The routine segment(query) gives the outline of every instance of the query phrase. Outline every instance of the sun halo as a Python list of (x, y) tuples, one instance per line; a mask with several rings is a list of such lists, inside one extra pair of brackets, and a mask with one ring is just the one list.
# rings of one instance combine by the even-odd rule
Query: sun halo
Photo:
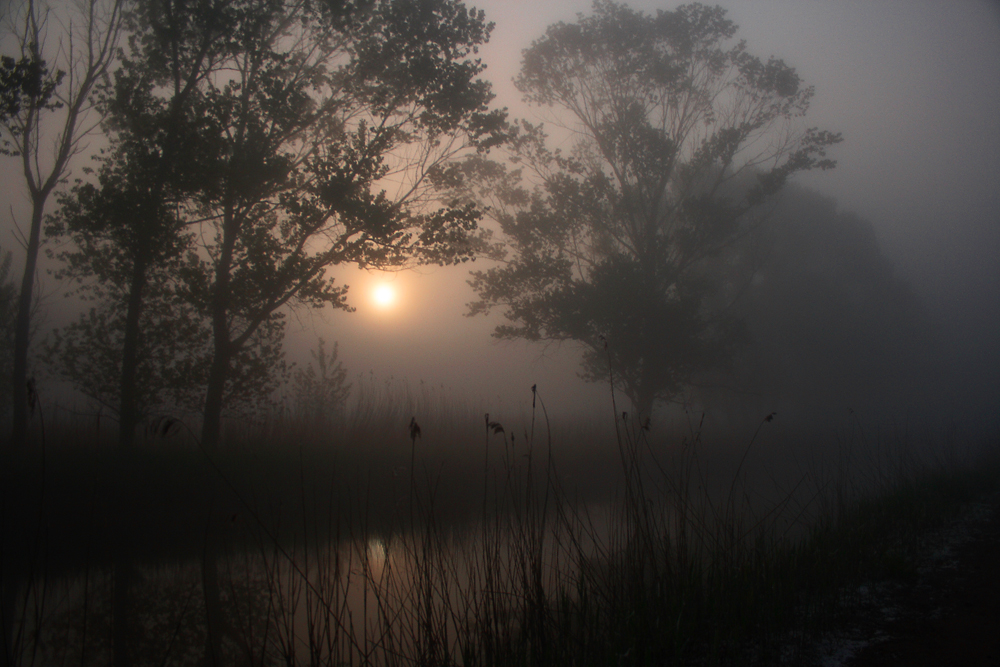
[(396, 298), (396, 291), (392, 286), (385, 284), (376, 286), (372, 293), (372, 296), (376, 306), (382, 309), (386, 309), (391, 307), (395, 304)]

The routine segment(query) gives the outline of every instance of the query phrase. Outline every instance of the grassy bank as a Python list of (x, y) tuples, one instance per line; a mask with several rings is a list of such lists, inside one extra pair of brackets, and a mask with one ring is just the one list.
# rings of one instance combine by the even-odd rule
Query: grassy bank
[(381, 420), (372, 414), (329, 430), (279, 420), (232, 434), (229, 448), (205, 453), (189, 435), (156, 436), (127, 457), (96, 442), (75, 442), (72, 425), (52, 429), (47, 450), (7, 462), (4, 473), (3, 546), (4, 624), (13, 664), (110, 664), (117, 628), (125, 627), (131, 664), (191, 664), (218, 650), (221, 664), (538, 665), (769, 664), (806, 659), (814, 639), (840, 620), (845, 601), (863, 584), (913, 577), (922, 535), (956, 516), (965, 504), (995, 490), (996, 460), (920, 455), (897, 441), (856, 440), (822, 466), (780, 477), (763, 473), (781, 468), (761, 450), (761, 429), (731, 448), (727, 461), (707, 455), (699, 430), (658, 438), (624, 418), (605, 431), (548, 423), (541, 408), (517, 421), (448, 412), (423, 418), (421, 438), (404, 430), (405, 409)]

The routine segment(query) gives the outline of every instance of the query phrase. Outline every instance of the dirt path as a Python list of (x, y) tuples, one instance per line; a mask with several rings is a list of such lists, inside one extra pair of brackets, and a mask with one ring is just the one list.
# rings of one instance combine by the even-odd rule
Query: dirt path
[(872, 594), (859, 615), (859, 624), (850, 632), (840, 636), (840, 649), (823, 661), (824, 665), (854, 667), (892, 666), (921, 667), (927, 666), (1000, 667), (1000, 497), (993, 497), (972, 507), (962, 519), (930, 540), (925, 558), (914, 581), (909, 586), (892, 586)]

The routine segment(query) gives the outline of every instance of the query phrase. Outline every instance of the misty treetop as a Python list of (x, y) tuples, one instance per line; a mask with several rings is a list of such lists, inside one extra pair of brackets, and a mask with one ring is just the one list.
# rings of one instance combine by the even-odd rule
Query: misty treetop
[(493, 247), (498, 266), (473, 273), (470, 283), (480, 298), (469, 306), (472, 315), (502, 308), (507, 323), (496, 328), (495, 337), (578, 342), (583, 345), (585, 378), (606, 381), (610, 372), (641, 413), (648, 414), (655, 402), (675, 397), (697, 371), (724, 366), (743, 337), (741, 323), (725, 306), (738, 291), (739, 276), (712, 263), (722, 250), (750, 233), (759, 222), (765, 204), (795, 172), (834, 167), (826, 149), (840, 141), (840, 135), (802, 125), (814, 91), (783, 60), (752, 57), (723, 9), (694, 4), (649, 15), (614, 2), (597, 0), (590, 16), (580, 15), (575, 23), (557, 23), (525, 50), (517, 85), (527, 102), (545, 108), (560, 139), (573, 139), (572, 150), (553, 149), (545, 127), (522, 121), (507, 164), (476, 156), (434, 174), (443, 187), (488, 205), (505, 241)]

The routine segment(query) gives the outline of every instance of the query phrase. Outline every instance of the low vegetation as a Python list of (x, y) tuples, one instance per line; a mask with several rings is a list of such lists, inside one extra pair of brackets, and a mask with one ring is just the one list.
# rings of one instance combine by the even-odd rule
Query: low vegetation
[[(842, 441), (839, 455), (796, 474), (763, 474), (777, 469), (766, 448), (771, 415), (727, 463), (714, 460), (699, 427), (666, 437), (619, 414), (613, 432), (548, 421), (539, 394), (522, 422), (448, 404), (432, 393), (370, 392), (336, 424), (325, 430), (280, 419), (230, 430), (229, 447), (209, 455), (183, 423), (163, 419), (147, 428), (145, 444), (127, 457), (96, 440), (96, 431), (76, 422), (50, 424), (46, 453), (9, 462), (4, 472), (4, 618), (10, 664), (110, 664), (114, 630), (127, 623), (131, 664), (196, 664), (214, 654), (219, 664), (287, 665), (764, 664), (806, 661), (820, 634), (837, 622), (859, 585), (914, 577), (919, 535), (949, 519), (996, 482), (981, 464), (971, 471), (969, 453), (931, 456), (886, 439)], [(129, 591), (133, 613), (123, 621), (113, 612), (122, 602), (113, 589), (123, 552), (133, 567)], [(222, 603), (218, 618), (205, 615), (212, 595)]]

